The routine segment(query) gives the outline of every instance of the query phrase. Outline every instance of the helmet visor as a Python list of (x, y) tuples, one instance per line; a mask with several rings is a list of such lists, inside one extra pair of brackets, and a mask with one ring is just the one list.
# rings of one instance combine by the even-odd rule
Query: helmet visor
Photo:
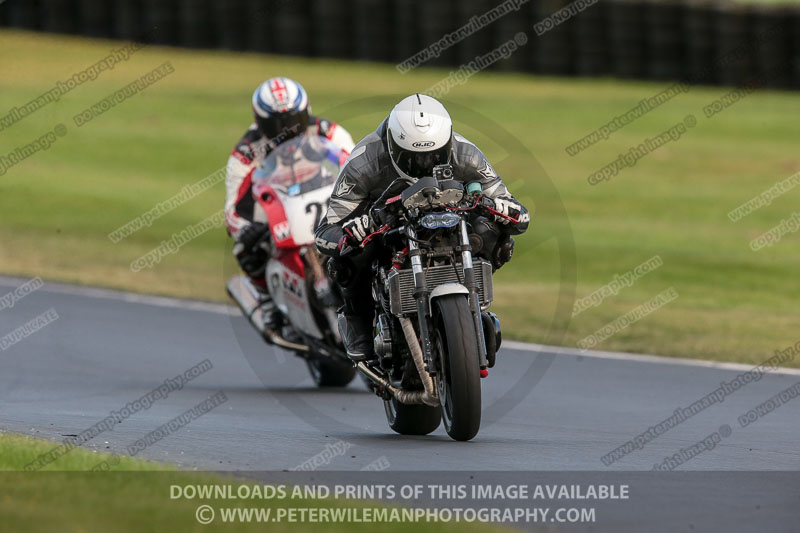
[(437, 165), (449, 163), (452, 139), (448, 139), (448, 142), (444, 145), (431, 151), (413, 151), (405, 149), (395, 142), (393, 134), (389, 131), (388, 140), (388, 144), (390, 156), (399, 169), (406, 174), (414, 178), (428, 177), (432, 176), (433, 167)]
[(269, 117), (265, 117), (255, 114), (255, 119), (260, 131), (269, 139), (279, 143), (299, 135), (303, 134), (309, 125), (309, 118), (308, 109), (301, 111), (287, 111), (273, 114)]

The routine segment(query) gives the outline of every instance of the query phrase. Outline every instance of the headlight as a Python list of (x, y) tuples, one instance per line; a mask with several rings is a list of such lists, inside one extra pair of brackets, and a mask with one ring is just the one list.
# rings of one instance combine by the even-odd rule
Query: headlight
[(426, 215), (420, 219), (420, 224), (424, 227), (430, 229), (434, 229), (454, 227), (460, 223), (461, 219), (458, 215), (446, 212), (447, 213), (439, 213)]

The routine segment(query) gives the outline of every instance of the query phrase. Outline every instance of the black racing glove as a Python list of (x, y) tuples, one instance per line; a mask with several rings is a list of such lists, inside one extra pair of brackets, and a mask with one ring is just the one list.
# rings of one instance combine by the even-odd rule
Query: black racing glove
[(370, 234), (375, 230), (375, 224), (372, 219), (368, 214), (363, 214), (365, 215), (358, 216), (346, 222), (342, 226), (343, 231), (348, 237), (352, 244), (359, 244)]
[(267, 251), (268, 241), (269, 227), (267, 224), (255, 222), (243, 228), (239, 233), (235, 244), (233, 248), (233, 252), (243, 271), (251, 277), (255, 277), (264, 273), (268, 255)]
[(375, 223), (369, 215), (364, 214), (347, 221), (342, 226), (343, 234), (338, 243), (339, 257), (345, 257), (357, 254), (361, 251), (360, 245), (375, 229)]

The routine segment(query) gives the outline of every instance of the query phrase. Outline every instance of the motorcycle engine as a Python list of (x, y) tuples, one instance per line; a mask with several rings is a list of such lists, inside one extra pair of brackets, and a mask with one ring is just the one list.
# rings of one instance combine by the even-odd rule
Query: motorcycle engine
[(379, 314), (376, 326), (376, 335), (374, 339), (374, 350), (381, 363), (384, 368), (390, 367), (394, 348), (393, 344), (395, 336), (393, 331), (392, 322), (392, 316), (389, 314)]

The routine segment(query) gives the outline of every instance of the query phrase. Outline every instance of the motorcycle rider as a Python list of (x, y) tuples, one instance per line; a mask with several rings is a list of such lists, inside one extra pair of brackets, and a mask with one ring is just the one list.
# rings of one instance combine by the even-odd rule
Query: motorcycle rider
[(370, 359), (373, 350), (372, 329), (374, 312), (370, 275), (371, 254), (360, 253), (346, 258), (339, 256), (345, 243), (356, 247), (377, 228), (367, 209), (397, 177), (412, 183), (422, 177), (431, 176), (434, 165), (452, 164), (454, 178), (466, 184), (479, 181), (484, 196), (493, 200), (495, 210), (516, 220), (516, 223), (494, 214), (494, 220), (484, 219), (478, 223), (484, 236), (482, 249), (473, 251), (491, 260), (497, 269), (510, 259), (513, 251), (512, 235), (524, 233), (530, 221), (530, 214), (509, 192), (484, 155), (474, 144), (452, 130), (452, 121), (444, 106), (434, 98), (416, 93), (399, 102), (373, 133), (369, 134), (356, 145), (339, 174), (326, 215), (321, 221), (315, 234), (315, 242), (320, 252), (329, 256), (328, 267), (331, 277), (339, 284), (345, 304), (339, 312), (339, 327), (349, 357), (356, 362)]
[(264, 238), (269, 232), (266, 215), (254, 199), (251, 191), (253, 171), (258, 168), (270, 152), (283, 142), (300, 135), (323, 135), (348, 153), (352, 150), (354, 144), (351, 136), (343, 127), (331, 121), (311, 115), (311, 109), (307, 93), (299, 83), (286, 77), (272, 77), (258, 86), (252, 96), (252, 105), (254, 121), (233, 149), (227, 164), (225, 214), (228, 234), (235, 239), (233, 252), (241, 268), (260, 292), (263, 315), (268, 323), (275, 320), (275, 306), (267, 292), (264, 274), (270, 248)]

